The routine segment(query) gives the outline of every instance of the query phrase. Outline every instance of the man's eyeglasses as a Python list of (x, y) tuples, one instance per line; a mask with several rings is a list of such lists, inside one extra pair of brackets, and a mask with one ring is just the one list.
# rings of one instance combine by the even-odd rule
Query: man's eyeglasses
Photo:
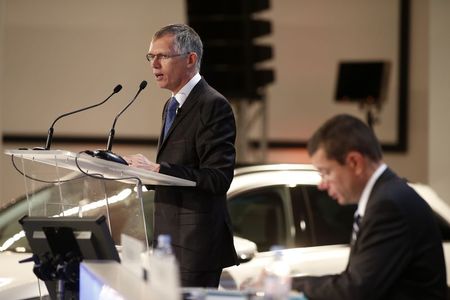
[(152, 62), (156, 60), (166, 60), (172, 58), (189, 54), (189, 52), (185, 53), (179, 54), (168, 55), (170, 54), (152, 54), (150, 53), (146, 54), (146, 57), (149, 62)]

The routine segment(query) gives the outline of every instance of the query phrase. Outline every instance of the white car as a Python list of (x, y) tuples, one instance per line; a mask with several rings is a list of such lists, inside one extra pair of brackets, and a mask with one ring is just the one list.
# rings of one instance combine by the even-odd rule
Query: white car
[[(234, 230), (236, 248), (241, 261), (240, 265), (224, 269), (221, 280), (221, 288), (237, 289), (245, 282), (256, 280), (262, 269), (273, 259), (274, 253), (269, 250), (272, 245), (280, 245), (284, 247), (283, 254), (290, 264), (293, 276), (339, 273), (345, 269), (349, 252), (349, 242), (355, 206), (340, 206), (324, 192), (320, 191), (316, 187), (320, 179), (318, 172), (311, 165), (290, 164), (264, 165), (236, 169), (234, 180), (228, 192), (229, 208)], [(0, 299), (38, 299), (40, 293), (47, 294), (44, 284), (39, 285), (33, 270), (33, 263), (18, 264), (18, 261), (30, 257), (30, 251), (17, 220), (27, 213), (27, 202), (22, 198), (15, 203), (4, 209), (0, 213)], [(412, 184), (413, 188), (420, 193), (433, 209), (442, 232), (446, 262), (450, 262), (450, 208), (428, 186)], [(112, 217), (113, 237), (116, 240), (114, 227), (123, 227), (129, 218), (125, 215), (137, 208), (129, 206), (132, 201), (125, 198), (110, 205), (109, 211)], [(49, 185), (31, 196), (37, 201), (46, 201), (60, 192), (60, 187)], [(76, 194), (86, 186), (80, 179), (66, 182), (66, 195)], [(148, 220), (152, 214), (153, 192), (144, 192), (144, 209)], [(131, 188), (124, 183), (110, 182), (110, 189), (117, 191)], [(152, 235), (152, 222), (147, 221), (147, 235)], [(105, 213), (103, 209), (90, 211), (90, 215)], [(447, 273), (450, 274), (450, 263), (447, 263)]]

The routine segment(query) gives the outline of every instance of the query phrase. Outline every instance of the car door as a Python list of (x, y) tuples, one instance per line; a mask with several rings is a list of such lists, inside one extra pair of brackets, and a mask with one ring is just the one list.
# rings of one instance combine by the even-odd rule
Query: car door
[(292, 206), (296, 236), (296, 247), (306, 247), (330, 245), (343, 244), (348, 244), (350, 240), (354, 213), (356, 209), (356, 205), (340, 205), (325, 192), (320, 190), (314, 185), (298, 185), (291, 190)]
[(292, 216), (290, 212), (290, 195), (288, 187), (284, 185), (273, 185), (248, 190), (237, 194), (230, 198), (228, 203), (233, 229), (235, 235), (249, 240), (256, 243), (259, 252), (267, 251), (274, 245), (281, 245), (285, 247), (289, 244), (293, 237), (290, 231), (289, 223), (291, 223)]

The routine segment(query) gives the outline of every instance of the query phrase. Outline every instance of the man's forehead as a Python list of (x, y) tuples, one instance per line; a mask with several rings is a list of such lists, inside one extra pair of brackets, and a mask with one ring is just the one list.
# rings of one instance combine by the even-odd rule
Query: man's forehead
[(326, 151), (321, 147), (320, 146), (317, 150), (311, 157), (312, 164), (319, 170), (328, 168), (329, 167), (338, 162), (336, 161), (328, 158)]
[(321, 161), (328, 160), (325, 150), (321, 147), (319, 147), (311, 156), (312, 161)]
[(170, 37), (166, 39), (166, 36), (162, 36), (154, 39), (150, 43), (148, 52), (150, 53), (153, 49), (157, 48), (157, 50), (162, 51), (173, 50), (174, 45), (173, 40), (170, 39)]

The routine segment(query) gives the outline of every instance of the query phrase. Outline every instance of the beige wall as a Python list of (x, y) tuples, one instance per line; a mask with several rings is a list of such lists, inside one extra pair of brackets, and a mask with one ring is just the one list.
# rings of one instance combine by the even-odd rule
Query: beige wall
[[(398, 174), (412, 181), (426, 183), (428, 182), (428, 160), (427, 162), (429, 147), (427, 141), (429, 133), (428, 116), (428, 21), (428, 1), (412, 0), (411, 3), (410, 55), (409, 96), (409, 105), (408, 114), (409, 118), (408, 127), (408, 151), (405, 153), (386, 154), (385, 157), (387, 163), (394, 168)], [(450, 202), (450, 194), (448, 198)]]
[[(0, 0), (0, 134), (2, 131), (2, 115), (4, 98), (3, 97), (3, 73), (4, 67), (3, 58), (4, 40), (3, 42), (4, 32), (4, 26), (5, 4), (5, 0)], [(3, 172), (0, 171), (0, 197), (4, 196), (3, 189), (3, 177), (2, 179)], [(3, 165), (3, 160), (1, 156), (4, 156), (0, 153), (0, 170), (4, 170)], [(3, 149), (2, 139), (0, 139), (0, 151)], [(3, 203), (2, 198), (0, 198), (0, 205)]]
[[(116, 136), (155, 137), (159, 131), (161, 108), (169, 93), (155, 87), (145, 56), (151, 34), (163, 24), (185, 21), (184, 1), (138, 0), (127, 2), (116, 0), (77, 1), (59, 0), (31, 0), (11, 1), (1, 0), (4, 4), (4, 41), (3, 47), (5, 76), (3, 81), (0, 126), (7, 133), (45, 135), (52, 120), (62, 113), (98, 102), (108, 95), (117, 82), (125, 86), (122, 92), (101, 108), (59, 121), (55, 128), (55, 135), (82, 135), (105, 136), (105, 140), (114, 117), (135, 93), (138, 85), (144, 79), (149, 81), (149, 86), (134, 105), (117, 123)], [(333, 99), (336, 66), (339, 58), (353, 58), (394, 57), (398, 25), (392, 24), (397, 12), (392, 0), (378, 1), (358, 5), (365, 14), (354, 13), (342, 23), (342, 14), (360, 0), (348, 0), (337, 3), (329, 0), (311, 1), (286, 0), (282, 1), (272, 0), (272, 11), (264, 14), (272, 18), (274, 34), (266, 39), (275, 45), (275, 59), (269, 63), (277, 71), (277, 82), (268, 89), (269, 125), (269, 139), (304, 140), (326, 118), (335, 113), (346, 111), (363, 116), (356, 106), (337, 105)], [(441, 27), (450, 28), (444, 16), (431, 23), (436, 10), (449, 9), (443, 1), (437, 0), (438, 9), (428, 1), (412, 0), (409, 108), (409, 147), (406, 153), (386, 153), (385, 158), (389, 165), (401, 175), (413, 181), (430, 182), (438, 188), (444, 198), (450, 201), (450, 193), (442, 180), (448, 172), (439, 162), (445, 161), (450, 139), (438, 127), (444, 119), (441, 105), (448, 105), (448, 84), (434, 85), (445, 70), (436, 71), (449, 51), (441, 51)], [(22, 180), (14, 171), (6, 157), (2, 156), (1, 181), (4, 187), (0, 201), (7, 201), (23, 191)], [(305, 162), (309, 160), (303, 150), (272, 150), (267, 158), (271, 162)], [(382, 114), (382, 123), (375, 129), (388, 140), (394, 131), (390, 129), (394, 108), (390, 100)], [(369, 28), (369, 32), (359, 32), (353, 22), (363, 23), (374, 15), (385, 21), (385, 26)], [(141, 151), (154, 158), (154, 149), (147, 147), (115, 147), (115, 151), (121, 153)], [(54, 145), (55, 149), (79, 150), (101, 148), (106, 145)], [(354, 42), (362, 34), (371, 37), (370, 41)], [(4, 145), (8, 148), (39, 146), (44, 145)], [(445, 104), (440, 100), (447, 95)], [(396, 86), (395, 77), (390, 84)]]
[[(168, 93), (160, 90), (153, 85), (150, 69), (144, 58), (151, 33), (163, 24), (185, 21), (184, 1), (156, 1), (134, 0), (132, 4), (117, 0), (74, 1), (40, 0), (37, 6), (33, 0), (7, 1), (5, 67), (6, 71), (4, 108), (8, 113), (3, 121), (5, 131), (9, 133), (21, 133), (44, 134), (52, 120), (61, 113), (98, 101), (107, 95), (118, 82), (125, 86), (123, 91), (100, 109), (93, 110), (76, 117), (67, 118), (58, 123), (55, 134), (102, 135), (108, 131), (112, 117), (135, 92), (140, 81), (144, 79), (150, 81), (150, 85), (143, 93), (135, 107), (127, 112), (119, 121), (121, 135), (146, 137), (158, 135), (160, 125), (160, 109)], [(355, 104), (344, 104), (333, 101), (338, 63), (343, 60), (365, 60), (384, 59), (392, 62), (392, 73), (389, 80), (388, 98), (381, 113), (381, 122), (375, 126), (377, 135), (388, 142), (395, 140), (396, 124), (396, 99), (398, 64), (397, 60), (398, 42), (398, 2), (389, 0), (371, 1), (361, 5), (359, 0), (332, 1), (328, 0), (307, 1), (285, 0), (272, 2), (272, 9), (263, 14), (272, 20), (274, 34), (264, 39), (274, 45), (275, 57), (270, 64), (276, 69), (276, 82), (268, 88), (269, 123), (268, 134), (270, 139), (306, 140), (316, 127), (326, 118), (338, 112), (351, 112), (364, 118), (364, 112)], [(39, 108), (39, 115), (26, 109), (31, 105)], [(158, 7), (158, 11), (171, 13), (153, 13), (154, 7)]]
[(450, 200), (450, 140), (449, 136), (450, 122), (449, 114), (450, 110), (450, 36), (449, 32), (450, 24), (450, 1), (432, 0), (430, 2), (429, 42), (430, 48), (429, 54), (430, 59), (429, 68), (429, 97), (430, 101), (429, 110), (429, 131), (430, 133), (428, 141), (430, 148), (430, 153), (428, 162), (429, 166), (429, 181), (432, 187), (441, 195), (446, 195)]
[(154, 135), (159, 129), (160, 109), (168, 93), (160, 90), (151, 82), (152, 78), (151, 70), (145, 58), (153, 31), (168, 23), (185, 22), (183, 1), (143, 0), (126, 1), (116, 0), (72, 1), (68, 0), (22, 0), (20, 1), (6, 1), (5, 36), (5, 98), (4, 109), (9, 114), (4, 114), (3, 125), (5, 132), (12, 133), (45, 134), (52, 121), (60, 114), (99, 102), (109, 95), (116, 84), (122, 84), (124, 89), (101, 108), (85, 112), (81, 115), (66, 118), (58, 122), (54, 134), (99, 136), (108, 133), (114, 117), (126, 104), (136, 92), (141, 81), (146, 80), (150, 82), (149, 87), (142, 92), (139, 102), (122, 117), (117, 125), (117, 134), (136, 135)]

